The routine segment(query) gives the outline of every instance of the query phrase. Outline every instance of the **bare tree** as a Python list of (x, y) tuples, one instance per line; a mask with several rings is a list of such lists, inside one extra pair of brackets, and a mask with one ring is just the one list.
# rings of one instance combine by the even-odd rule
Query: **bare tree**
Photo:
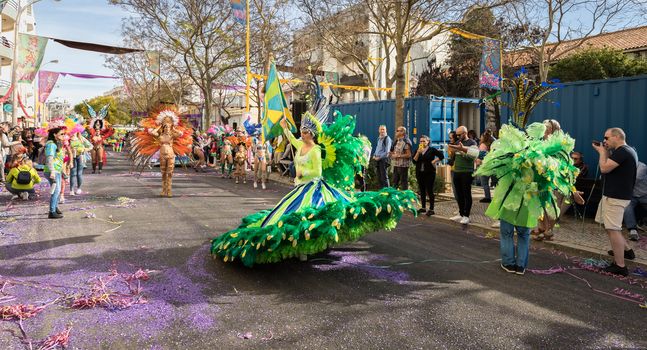
[(147, 38), (158, 43), (163, 48), (180, 54), (187, 69), (188, 76), (200, 90), (204, 98), (204, 108), (205, 124), (210, 125), (213, 107), (213, 85), (227, 72), (236, 68), (243, 67), (245, 63), (243, 52), (244, 40), (233, 34), (236, 24), (232, 18), (230, 3), (225, 1), (181, 0), (111, 0), (113, 4), (118, 4), (137, 14), (127, 20)]
[(511, 56), (523, 56), (520, 61), (528, 61), (538, 65), (540, 81), (546, 81), (550, 64), (555, 61), (582, 47), (590, 37), (604, 32), (612, 28), (619, 28), (641, 15), (640, 6), (635, 0), (525, 0), (510, 3), (507, 7), (507, 16), (511, 22), (515, 22), (522, 31), (527, 49), (512, 54)]
[[(306, 20), (305, 27), (295, 33), (295, 56), (300, 58), (300, 62), (295, 62), (295, 65), (310, 66), (317, 70), (326, 70), (331, 69), (337, 72), (338, 68), (330, 66), (328, 58), (333, 58), (334, 62), (346, 69), (350, 73), (363, 76), (368, 86), (377, 86), (380, 76), (380, 69), (383, 64), (390, 67), (393, 48), (392, 42), (382, 35), (367, 34), (371, 29), (372, 21), (369, 10), (362, 3), (342, 2), (341, 5), (348, 6), (340, 9), (340, 3), (331, 1), (299, 0), (301, 7), (306, 14)], [(375, 99), (379, 99), (379, 92), (375, 90), (370, 90)], [(372, 52), (370, 48), (379, 48)]]
[[(404, 125), (404, 102), (406, 78), (405, 69), (411, 49), (414, 45), (430, 40), (448, 30), (449, 26), (438, 24), (442, 22), (452, 22), (459, 19), (470, 4), (456, 0), (404, 0), (400, 1), (386, 0), (299, 0), (302, 9), (307, 15), (311, 25), (324, 31), (341, 23), (340, 30), (350, 34), (346, 38), (355, 36), (367, 44), (379, 45), (383, 68), (386, 73), (385, 84), (390, 87), (395, 82), (395, 125)], [(353, 47), (354, 41), (346, 39), (336, 41), (332, 49), (352, 58), (357, 69), (363, 72), (368, 79), (372, 76), (372, 64), (366, 53)], [(343, 25), (346, 12), (350, 11), (349, 18), (353, 20), (353, 25)], [(338, 30), (332, 35), (340, 35)], [(349, 27), (356, 27), (352, 31)]]
[[(106, 55), (106, 66), (111, 69), (123, 80), (127, 97), (125, 102), (133, 111), (148, 112), (161, 102), (173, 103), (181, 107), (184, 97), (188, 94), (187, 87), (188, 77), (186, 69), (178, 54), (167, 50), (160, 50), (160, 75), (151, 71), (146, 53), (141, 52), (119, 55)], [(139, 32), (126, 22), (121, 30), (126, 46), (133, 47), (145, 47), (153, 50), (155, 43), (151, 43), (146, 37), (138, 36)]]

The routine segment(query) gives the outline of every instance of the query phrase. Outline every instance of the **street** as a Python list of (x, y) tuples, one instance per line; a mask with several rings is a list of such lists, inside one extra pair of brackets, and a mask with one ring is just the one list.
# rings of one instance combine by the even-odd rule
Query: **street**
[[(0, 192), (0, 261), (0, 280), (3, 285), (0, 307), (19, 303), (39, 305), (54, 301), (35, 316), (20, 321), (28, 337), (35, 341), (71, 326), (69, 341), (70, 349), (239, 349), (262, 348), (291, 349), (378, 349), (647, 348), (647, 309), (639, 307), (639, 296), (646, 296), (647, 279), (634, 276), (628, 281), (583, 270), (569, 270), (565, 273), (516, 275), (504, 272), (499, 266), (498, 240), (425, 217), (415, 218), (406, 214), (395, 231), (373, 233), (352, 244), (343, 245), (302, 262), (296, 260), (251, 268), (210, 258), (208, 240), (238, 225), (242, 216), (272, 207), (290, 188), (271, 181), (266, 191), (218, 177), (214, 172), (200, 173), (177, 167), (173, 182), (173, 198), (159, 198), (160, 180), (158, 169), (144, 172), (140, 178), (130, 174), (126, 157), (111, 153), (102, 175), (85, 174), (84, 195), (68, 198), (61, 206), (65, 219), (49, 221), (46, 216), (48, 195), (44, 186), (38, 202), (12, 201), (6, 192)], [(132, 274), (141, 268), (149, 278), (139, 278), (141, 298), (123, 307), (70, 308), (69, 296), (87, 291), (88, 281), (98, 275), (106, 282), (113, 268), (120, 274)], [(573, 260), (546, 250), (531, 250), (529, 270), (573, 266)], [(21, 343), (18, 322), (4, 321), (1, 328), (14, 331), (0, 333), (0, 349), (24, 349), (27, 345)], [(115, 276), (114, 290), (125, 288)]]

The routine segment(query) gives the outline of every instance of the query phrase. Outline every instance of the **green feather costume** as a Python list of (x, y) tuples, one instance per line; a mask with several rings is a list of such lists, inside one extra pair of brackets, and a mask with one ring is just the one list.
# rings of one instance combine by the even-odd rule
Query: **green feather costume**
[(289, 193), (271, 210), (262, 211), (243, 218), (240, 226), (212, 240), (211, 253), (227, 261), (241, 260), (243, 264), (249, 267), (259, 263), (271, 263), (306, 254), (314, 254), (325, 250), (335, 244), (356, 240), (366, 233), (383, 229), (394, 229), (405, 210), (410, 210), (415, 216), (417, 201), (416, 195), (410, 191), (400, 191), (390, 188), (375, 192), (354, 193), (354, 175), (360, 171), (360, 161), (363, 156), (362, 140), (352, 136), (355, 126), (353, 116), (343, 116), (336, 111), (334, 124), (322, 126), (310, 115), (303, 116), (315, 124), (320, 142), (303, 156), (301, 150), (302, 143), (294, 138), (291, 133), (285, 133), (297, 150), (295, 165), (302, 173), (302, 178), (295, 181), (296, 187)]
[(574, 148), (575, 140), (561, 130), (553, 133), (544, 140), (546, 126), (541, 123), (533, 123), (523, 131), (535, 107), (553, 91), (560, 87), (559, 82), (536, 82), (528, 76), (523, 67), (512, 79), (502, 79), (503, 88), (510, 93), (511, 102), (498, 102), (509, 108), (511, 113), (510, 124), (502, 126), (499, 135), (499, 139), (492, 144), (491, 149), (476, 172), (476, 176), (497, 176), (498, 182), (492, 201), (486, 211), (486, 215), (522, 227), (536, 227), (539, 219), (546, 215), (556, 219), (559, 215), (559, 206), (556, 202), (555, 192), (558, 191), (568, 197), (575, 191), (574, 182), (580, 170), (573, 165), (570, 153)]
[(574, 183), (579, 171), (573, 164), (569, 154), (574, 149), (574, 139), (561, 131), (557, 131), (544, 140), (543, 138), (546, 127), (540, 123), (533, 123), (524, 132), (511, 125), (503, 125), (500, 131), (500, 138), (492, 144), (492, 150), (485, 157), (482, 165), (478, 169), (475, 175), (496, 176), (499, 180), (491, 203), (485, 213), (495, 219), (501, 219), (517, 226), (528, 227), (535, 227), (540, 217), (545, 213), (554, 218), (559, 217), (559, 208), (554, 195), (555, 189), (568, 197), (574, 190)]

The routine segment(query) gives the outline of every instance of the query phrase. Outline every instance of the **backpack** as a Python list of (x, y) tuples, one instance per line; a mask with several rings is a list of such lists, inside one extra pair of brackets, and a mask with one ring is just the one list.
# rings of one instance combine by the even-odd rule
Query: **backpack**
[(28, 185), (31, 183), (31, 179), (32, 177), (30, 171), (21, 170), (18, 174), (16, 178), (16, 180), (17, 184), (24, 185)]

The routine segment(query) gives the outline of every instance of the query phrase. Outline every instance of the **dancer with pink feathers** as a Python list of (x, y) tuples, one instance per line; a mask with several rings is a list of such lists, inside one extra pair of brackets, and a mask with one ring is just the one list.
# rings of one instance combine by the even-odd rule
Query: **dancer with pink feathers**
[(68, 127), (69, 142), (71, 151), (71, 156), (72, 158), (70, 162), (71, 167), (70, 176), (70, 195), (73, 196), (83, 194), (81, 189), (83, 182), (83, 171), (85, 166), (85, 162), (84, 160), (87, 153), (93, 149), (92, 143), (81, 134), (84, 130), (83, 124), (73, 117), (68, 117), (65, 123)]

